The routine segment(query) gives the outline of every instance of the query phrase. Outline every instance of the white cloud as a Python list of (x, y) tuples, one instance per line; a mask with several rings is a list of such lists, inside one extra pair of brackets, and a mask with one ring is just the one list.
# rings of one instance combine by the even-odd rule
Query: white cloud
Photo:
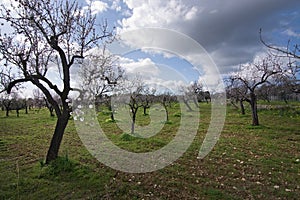
[(300, 33), (297, 33), (291, 29), (286, 29), (288, 30), (284, 31), (284, 35), (285, 34), (288, 36), (299, 38), (300, 38)]
[(125, 69), (128, 74), (133, 75), (140, 74), (144, 76), (154, 76), (158, 74), (159, 72), (159, 70), (155, 63), (149, 58), (141, 59), (137, 60), (139, 61), (135, 61), (133, 60), (128, 58), (120, 57), (120, 65)]
[(188, 11), (185, 15), (185, 19), (187, 20), (191, 20), (195, 18), (197, 14), (198, 10), (198, 8), (194, 6), (191, 8), (192, 9)]
[[(124, 40), (130, 45), (137, 49), (141, 49), (145, 48), (147, 53), (156, 53), (161, 54), (167, 51), (166, 58), (172, 56), (179, 57), (182, 59), (184, 59), (192, 65), (194, 69), (196, 69), (203, 78), (209, 90), (214, 90), (219, 85), (221, 81), (221, 77), (213, 61), (207, 52), (195, 41), (191, 38), (178, 32), (172, 31), (165, 29), (160, 29), (146, 28), (132, 31), (124, 32), (120, 37)], [(179, 75), (184, 72), (175, 72), (173, 66), (158, 66), (162, 73), (162, 68), (165, 69), (163, 75), (171, 79), (168, 80), (181, 80), (187, 82), (189, 81), (184, 79), (184, 74)], [(181, 67), (179, 63), (177, 63), (177, 67)], [(145, 71), (147, 69), (142, 69)]]
[[(145, 27), (155, 27), (172, 29), (186, 34), (194, 39), (202, 45), (214, 58), (222, 73), (226, 73), (231, 70), (234, 65), (246, 62), (251, 60), (255, 53), (261, 50), (263, 45), (259, 41), (259, 37), (258, 33), (260, 28), (263, 28), (264, 34), (269, 36), (276, 31), (280, 33), (283, 27), (287, 28), (296, 25), (291, 23), (291, 18), (294, 18), (295, 23), (299, 22), (299, 12), (294, 12), (290, 11), (300, 6), (300, 1), (296, 0), (290, 0), (288, 4), (285, 0), (279, 0), (274, 2), (273, 0), (255, 0), (251, 1), (247, 0), (212, 0), (208, 1), (182, 0), (172, 0), (168, 1), (160, 0), (143, 0), (139, 1), (129, 0), (123, 0), (130, 10), (131, 16), (120, 20), (121, 30), (128, 30)], [(300, 35), (290, 30), (285, 34), (299, 38)], [(179, 45), (181, 41), (173, 41)], [(288, 23), (282, 24), (283, 20)]]
[[(100, 1), (94, 1), (86, 0), (86, 3), (91, 6), (92, 12), (93, 15), (107, 11), (107, 10), (109, 7), (107, 3)], [(82, 9), (87, 9), (87, 7), (85, 7)]]
[(177, 24), (179, 22), (189, 21), (194, 19), (197, 17), (197, 13), (201, 10), (197, 6), (193, 5), (188, 5), (183, 2), (184, 1), (178, 0), (163, 1), (159, 0), (147, 1), (145, 0), (143, 1), (124, 0), (128, 7), (128, 8), (132, 9), (132, 13), (131, 17), (122, 20), (122, 24), (123, 28), (128, 29), (142, 27), (167, 27), (173, 24)]

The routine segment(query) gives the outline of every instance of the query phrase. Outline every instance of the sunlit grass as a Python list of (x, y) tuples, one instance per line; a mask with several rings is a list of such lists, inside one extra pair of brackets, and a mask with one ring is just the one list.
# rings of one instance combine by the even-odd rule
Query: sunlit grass
[[(74, 124), (71, 120), (67, 128), (60, 151), (60, 158), (49, 166), (44, 166), (43, 162), (54, 128), (56, 118), (50, 118), (47, 110), (31, 111), (27, 115), (21, 111), (19, 119), (12, 112), (10, 117), (6, 118), (4, 112), (0, 111), (0, 199), (144, 199), (262, 199), (297, 199), (300, 194), (299, 174), (300, 164), (300, 134), (299, 103), (291, 103), (292, 108), (282, 109), (263, 109), (259, 111), (261, 125), (257, 127), (251, 126), (251, 115), (248, 107), (246, 107), (246, 115), (242, 115), (232, 107), (228, 106), (226, 121), (221, 137), (214, 149), (208, 156), (201, 160), (196, 159), (197, 155), (210, 121), (210, 104), (200, 103), (200, 123), (197, 136), (187, 152), (175, 162), (163, 169), (151, 173), (131, 174), (116, 171), (100, 163), (90, 155), (78, 137)], [(141, 152), (154, 151), (164, 146), (174, 138), (181, 118), (178, 108), (174, 106), (170, 111), (170, 124), (165, 124), (160, 132), (149, 138), (140, 138), (134, 137), (118, 128), (117, 122), (107, 121), (110, 117), (109, 111), (99, 112), (98, 119), (100, 124), (108, 138), (121, 148), (134, 152)], [(150, 123), (148, 115), (144, 116), (141, 109), (138, 115), (138, 125), (145, 126)]]

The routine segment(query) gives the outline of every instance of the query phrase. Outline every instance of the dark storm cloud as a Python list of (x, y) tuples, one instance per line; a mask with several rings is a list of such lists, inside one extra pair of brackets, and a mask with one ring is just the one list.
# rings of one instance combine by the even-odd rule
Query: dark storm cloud
[(230, 0), (224, 1), (216, 0), (214, 1), (200, 1), (199, 6), (203, 4), (204, 10), (192, 21), (193, 25), (187, 24), (181, 27), (185, 32), (196, 40), (205, 47), (207, 51), (211, 53), (217, 64), (221, 66), (228, 66), (250, 61), (256, 53), (262, 49), (262, 45), (259, 40), (259, 29), (262, 28), (264, 35), (269, 35), (275, 30), (281, 30), (283, 21), (289, 22), (288, 15), (289, 11), (300, 7), (300, 1), (292, 0), (293, 1), (277, 0), (266, 0), (262, 1), (257, 0), (253, 1), (245, 0)]
[(122, 20), (123, 29), (146, 27), (159, 27), (172, 29), (186, 34), (194, 39), (204, 47), (212, 57), (223, 73), (229, 72), (235, 66), (247, 62), (251, 62), (254, 56), (263, 50), (263, 46), (259, 39), (259, 31), (262, 27), (264, 38), (268, 41), (281, 45), (285, 45), (291, 35), (296, 35), (299, 30), (294, 28), (300, 26), (300, 15), (298, 11), (300, 7), (300, 0), (172, 0), (168, 1), (158, 0), (140, 0), (139, 2), (131, 0), (123, 0), (131, 9), (132, 15), (127, 18)]

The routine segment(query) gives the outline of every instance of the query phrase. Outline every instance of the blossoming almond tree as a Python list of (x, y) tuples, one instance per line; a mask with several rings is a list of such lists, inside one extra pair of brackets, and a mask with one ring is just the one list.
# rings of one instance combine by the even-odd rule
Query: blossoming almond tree
[(300, 93), (300, 45), (294, 42), (293, 44), (291, 40), (288, 41), (286, 46), (282, 47), (270, 44), (265, 41), (262, 36), (262, 30), (260, 30), (260, 41), (269, 49), (272, 54), (276, 57), (284, 58), (287, 64), (287, 65), (281, 77), (279, 77), (278, 82), (279, 82), (287, 88), (284, 89), (288, 89), (294, 93)]
[(279, 62), (279, 58), (277, 58), (271, 55), (267, 55), (266, 57), (256, 59), (253, 63), (249, 63), (241, 65), (239, 71), (235, 72), (230, 75), (230, 79), (236, 84), (234, 85), (239, 85), (243, 87), (247, 90), (244, 94), (243, 99), (249, 103), (251, 108), (252, 116), (252, 125), (256, 126), (259, 125), (259, 120), (257, 110), (257, 97), (256, 90), (262, 85), (268, 83), (270, 79), (283, 72), (282, 68), (282, 64)]
[[(0, 45), (0, 60), (7, 65), (0, 65), (2, 76), (13, 70), (15, 76), (11, 78), (5, 89), (9, 94), (12, 88), (21, 83), (30, 82), (42, 91), (48, 101), (54, 108), (57, 118), (57, 122), (46, 157), (46, 164), (57, 158), (64, 131), (68, 123), (70, 116), (71, 108), (69, 104), (68, 96), (71, 90), (72, 92), (70, 68), (76, 64), (78, 59), (83, 59), (86, 52), (113, 38), (113, 31), (109, 31), (106, 24), (99, 27), (96, 26), (96, 16), (92, 14), (90, 6), (81, 7), (76, 1), (66, 0), (20, 0), (13, 1), (9, 4), (0, 4), (0, 21), (6, 28), (1, 28)], [(60, 75), (51, 79), (48, 72), (51, 66), (57, 66)], [(58, 96), (63, 105), (60, 106), (54, 95)], [(57, 79), (61, 81), (58, 85)]]

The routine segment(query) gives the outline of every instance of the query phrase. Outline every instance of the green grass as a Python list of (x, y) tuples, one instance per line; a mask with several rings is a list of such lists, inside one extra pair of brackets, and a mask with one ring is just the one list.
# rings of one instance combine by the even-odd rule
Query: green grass
[[(248, 106), (245, 115), (241, 115), (232, 107), (228, 105), (226, 121), (221, 137), (212, 152), (201, 161), (196, 158), (210, 121), (210, 105), (205, 103), (200, 104), (200, 123), (197, 136), (187, 152), (174, 163), (160, 170), (151, 173), (133, 174), (116, 171), (100, 163), (90, 155), (78, 137), (73, 121), (69, 122), (60, 151), (60, 158), (46, 167), (43, 163), (55, 124), (56, 119), (49, 117), (48, 110), (32, 111), (27, 115), (21, 111), (19, 119), (12, 113), (7, 119), (4, 112), (0, 110), (0, 199), (297, 199), (300, 195), (300, 122), (300, 104), (293, 102), (285, 108), (275, 108), (280, 104), (271, 103), (274, 108), (270, 109), (260, 109), (259, 114), (261, 125), (257, 127), (251, 126), (251, 117)], [(134, 137), (118, 128), (115, 122), (109, 120), (108, 110), (98, 114), (99, 121), (105, 133), (118, 147), (134, 152), (146, 152), (156, 150), (164, 146), (173, 139), (179, 126), (181, 115), (176, 105), (170, 111), (170, 123), (165, 124), (162, 130), (154, 136), (147, 139)], [(138, 115), (137, 125), (144, 126), (150, 123), (149, 115), (144, 116), (141, 109)]]

